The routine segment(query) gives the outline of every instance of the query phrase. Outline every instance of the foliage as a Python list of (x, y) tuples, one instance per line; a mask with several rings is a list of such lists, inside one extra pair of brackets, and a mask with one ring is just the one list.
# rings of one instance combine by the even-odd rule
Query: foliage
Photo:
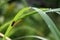
[[(5, 34), (4, 37), (2, 38), (4, 40), (6, 39), (6, 37), (10, 37), (12, 40), (38, 40), (38, 39), (42, 39), (42, 40), (60, 40), (60, 30), (59, 29), (60, 29), (59, 25), (60, 26), (59, 23), (60, 23), (60, 8), (56, 8), (56, 9), (50, 9), (50, 8), (37, 8), (37, 7), (28, 7), (28, 4), (25, 2), (25, 0), (22, 0), (22, 2), (24, 6), (25, 7), (20, 9), (16, 6), (17, 4), (14, 2), (10, 4), (6, 3), (8, 2), (8, 0), (5, 1), (6, 2), (0, 3), (0, 13), (1, 13), (0, 16), (5, 16), (3, 17), (4, 18), (4, 22), (0, 22), (0, 24), (1, 26), (0, 26), (0, 33), (2, 33)], [(1, 2), (2, 0), (0, 0)], [(18, 12), (18, 11), (20, 11)], [(55, 17), (55, 16), (57, 16)], [(56, 20), (56, 19), (58, 19)], [(2, 7), (2, 8), (1, 7)], [(17, 14), (16, 14), (17, 13)], [(52, 14), (53, 13), (53, 14)], [(58, 22), (59, 22), (59, 23)], [(32, 38), (33, 37), (33, 38)], [(0, 39), (1, 39), (1, 38)]]

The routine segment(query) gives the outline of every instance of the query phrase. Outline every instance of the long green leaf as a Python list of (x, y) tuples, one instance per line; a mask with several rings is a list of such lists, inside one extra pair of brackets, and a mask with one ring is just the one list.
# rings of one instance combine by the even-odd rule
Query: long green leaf
[(26, 11), (30, 9), (31, 8), (22, 8), (24, 9), (20, 10), (14, 18), (13, 20), (12, 18), (12, 21), (9, 26), (4, 36), (3, 40), (5, 40), (6, 36), (8, 36), (9, 33), (13, 27), (14, 26), (11, 26), (13, 22), (14, 21), (18, 21), (18, 20), (22, 14)]
[(37, 8), (33, 7), (31, 8), (33, 9), (39, 13), (44, 20), (48, 26), (48, 27), (53, 34), (56, 40), (60, 40), (60, 33), (55, 24), (54, 23), (47, 14), (43, 11)]

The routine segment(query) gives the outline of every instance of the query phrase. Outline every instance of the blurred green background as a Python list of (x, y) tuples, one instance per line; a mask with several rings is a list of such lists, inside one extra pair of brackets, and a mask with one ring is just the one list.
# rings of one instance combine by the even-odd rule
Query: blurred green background
[[(52, 9), (57, 8), (59, 8), (60, 6), (60, 0), (0, 0), (0, 26), (6, 23), (7, 22), (8, 22), (14, 18), (17, 13), (18, 12), (20, 12), (18, 11), (25, 7), (31, 6), (39, 8), (54, 8)], [(43, 37), (51, 40), (55, 40), (54, 36), (53, 35), (50, 31), (45, 22), (41, 17), (39, 14), (32, 14), (34, 15), (30, 15), (24, 19), (24, 20), (11, 30), (10, 34), (10, 38), (13, 39), (17, 38), (28, 35), (35, 35)], [(60, 30), (60, 15), (59, 15), (54, 12), (50, 12), (52, 13), (47, 13), (51, 18), (56, 25), (59, 30)], [(25, 38), (21, 39), (15, 39), (18, 40), (38, 40), (40, 39), (30, 38)], [(0, 32), (1, 33), (5, 34), (3, 33), (5, 33), (8, 26), (7, 26), (1, 31)], [(25, 5), (24, 3), (25, 1)], [(29, 12), (29, 11), (28, 10), (28, 12)]]

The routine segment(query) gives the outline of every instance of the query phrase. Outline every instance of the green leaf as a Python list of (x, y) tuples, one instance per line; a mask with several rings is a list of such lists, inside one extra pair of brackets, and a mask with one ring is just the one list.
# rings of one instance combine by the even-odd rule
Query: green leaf
[(28, 8), (24, 8), (18, 12), (16, 16), (15, 15), (14, 19), (11, 20), (13, 21), (11, 21), (9, 26), (4, 36), (3, 40), (5, 40), (6, 36), (8, 36), (10, 31), (12, 30), (13, 26), (11, 26), (13, 22), (14, 21), (18, 21), (20, 19), (21, 21), (20, 17), (24, 12), (30, 9), (31, 8), (26, 7)]
[(34, 9), (37, 13), (38, 11), (38, 15), (39, 13), (44, 20), (48, 26), (48, 27), (53, 34), (56, 40), (60, 40), (60, 33), (55, 24), (54, 23), (47, 14), (43, 11), (37, 8), (33, 7), (31, 8)]

